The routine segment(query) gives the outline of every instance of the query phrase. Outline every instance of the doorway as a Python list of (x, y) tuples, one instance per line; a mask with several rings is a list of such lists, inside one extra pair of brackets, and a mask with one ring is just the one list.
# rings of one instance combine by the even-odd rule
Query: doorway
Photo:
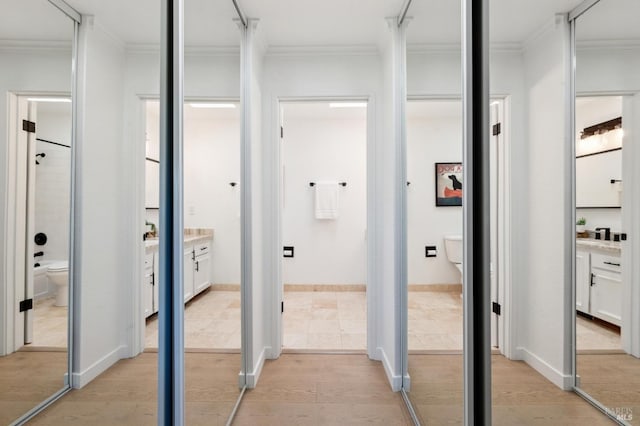
[[(184, 112), (184, 264), (185, 348), (189, 351), (240, 353), (241, 344), (240, 271), (240, 109), (237, 100), (200, 100), (185, 101)], [(143, 328), (145, 348), (152, 351), (158, 348), (158, 260), (159, 225), (159, 101), (148, 99), (145, 103), (146, 118), (145, 191), (145, 258), (140, 311), (146, 320), (141, 323)]]
[[(462, 249), (462, 186), (464, 171), (462, 160), (462, 102), (458, 99), (416, 99), (407, 102), (407, 231), (408, 296), (408, 348), (411, 353), (463, 353)], [(505, 139), (504, 99), (495, 99), (491, 105), (492, 134), (491, 139), (490, 201), (491, 239), (491, 294), (493, 309), (491, 320), (492, 348), (503, 352), (505, 291), (507, 273), (506, 250), (508, 223), (506, 196), (508, 189)]]
[(282, 268), (282, 346), (284, 351), (301, 351), (322, 352), (329, 351), (365, 353), (367, 344), (367, 101), (333, 101), (312, 101), (280, 102), (281, 124), (281, 223), (283, 247)]
[(8, 197), (15, 210), (13, 233), (8, 242), (13, 253), (13, 287), (9, 293), (13, 295), (8, 311), (13, 313), (11, 320), (6, 322), (7, 334), (13, 336), (12, 341), (5, 350), (7, 354), (16, 351), (46, 350), (52, 352), (66, 352), (68, 345), (68, 308), (69, 298), (68, 271), (69, 251), (71, 147), (71, 98), (67, 95), (10, 95), (9, 121), (15, 125), (10, 128), (10, 172), (14, 181)]

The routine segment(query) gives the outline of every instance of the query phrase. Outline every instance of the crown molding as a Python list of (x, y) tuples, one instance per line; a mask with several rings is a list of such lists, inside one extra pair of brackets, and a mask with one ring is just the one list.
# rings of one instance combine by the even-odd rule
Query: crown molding
[[(185, 56), (218, 57), (239, 57), (240, 53), (240, 46), (232, 46), (192, 45), (186, 45), (184, 51)], [(161, 45), (153, 43), (130, 43), (126, 45), (126, 52), (128, 55), (149, 54), (159, 54)]]
[(0, 39), (0, 51), (11, 52), (31, 52), (54, 53), (70, 53), (72, 50), (72, 41), (31, 40), (22, 40)]
[(631, 50), (640, 49), (640, 39), (611, 39), (609, 40), (598, 40), (576, 41), (576, 48), (578, 51), (601, 50)]
[(268, 46), (266, 50), (266, 56), (378, 56), (380, 51), (377, 45), (327, 45), (307, 46), (283, 45), (277, 46)]

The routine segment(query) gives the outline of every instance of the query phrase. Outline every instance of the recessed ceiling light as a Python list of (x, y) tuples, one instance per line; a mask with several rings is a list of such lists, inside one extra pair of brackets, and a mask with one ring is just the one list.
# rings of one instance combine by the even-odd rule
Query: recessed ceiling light
[(28, 101), (33, 102), (48, 102), (55, 103), (53, 102), (64, 103), (70, 103), (71, 99), (69, 98), (55, 97), (44, 97), (40, 98), (27, 98)]
[(211, 108), (232, 109), (236, 108), (236, 105), (232, 103), (189, 103), (189, 105), (193, 108)]
[(329, 104), (330, 109), (331, 108), (366, 108), (368, 103), (364, 102), (334, 102)]

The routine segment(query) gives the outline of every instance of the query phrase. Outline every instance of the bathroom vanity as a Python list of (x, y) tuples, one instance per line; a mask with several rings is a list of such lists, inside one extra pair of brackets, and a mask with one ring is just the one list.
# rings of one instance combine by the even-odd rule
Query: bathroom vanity
[(621, 250), (619, 242), (585, 239), (576, 239), (576, 310), (613, 324), (621, 326), (622, 297), (621, 258)]
[[(184, 299), (185, 303), (211, 286), (210, 278), (211, 274), (211, 246), (213, 239), (213, 231), (202, 233), (190, 233), (185, 230), (184, 247)], [(143, 309), (145, 318), (158, 312), (159, 288), (159, 263), (158, 240), (145, 240), (145, 267), (142, 287)]]

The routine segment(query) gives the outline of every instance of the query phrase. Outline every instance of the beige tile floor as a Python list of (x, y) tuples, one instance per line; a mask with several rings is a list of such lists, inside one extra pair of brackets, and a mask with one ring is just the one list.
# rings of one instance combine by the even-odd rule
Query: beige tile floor
[(614, 331), (586, 318), (577, 315), (576, 330), (576, 345), (578, 351), (607, 350), (622, 350), (622, 346), (620, 333)]
[[(364, 351), (366, 347), (366, 292), (350, 291), (338, 292), (286, 291), (285, 296), (285, 311), (283, 315), (283, 349), (318, 350), (353, 350)], [(462, 350), (462, 300), (457, 292), (435, 292), (411, 291), (409, 295), (409, 349), (415, 351), (428, 350)], [(218, 291), (210, 290), (188, 303), (185, 310), (185, 347), (193, 349), (213, 349), (236, 350), (240, 348), (240, 295), (238, 291)], [(36, 301), (34, 312), (34, 340), (28, 347), (52, 347), (65, 348), (67, 344), (67, 307), (54, 307), (54, 298)], [(577, 323), (578, 350), (621, 350), (620, 334), (578, 316)], [(145, 342), (147, 348), (157, 348), (157, 316), (153, 316), (147, 322)]]
[(68, 307), (60, 307), (54, 306), (55, 298), (47, 298), (35, 301), (34, 311), (33, 332), (33, 342), (26, 347), (66, 348), (68, 343), (67, 337), (68, 311)]

